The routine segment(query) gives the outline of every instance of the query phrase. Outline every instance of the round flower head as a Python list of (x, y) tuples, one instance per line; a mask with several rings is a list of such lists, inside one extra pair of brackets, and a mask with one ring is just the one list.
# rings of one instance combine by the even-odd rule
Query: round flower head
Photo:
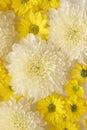
[(15, 40), (16, 43), (17, 39), (17, 34), (14, 28), (14, 22), (15, 16), (13, 12), (9, 11), (10, 12), (0, 12), (0, 59), (4, 60), (4, 59), (7, 54), (11, 49), (12, 46)]
[(17, 28), (17, 29), (19, 33), (19, 37), (21, 38), (26, 37), (28, 33), (32, 33), (36, 35), (37, 34), (39, 34), (42, 38), (46, 38), (46, 37), (48, 34), (47, 17), (47, 16), (40, 12), (34, 13), (36, 12), (32, 11), (30, 13), (26, 18), (22, 19), (21, 20)]
[(44, 115), (45, 120), (53, 124), (61, 122), (61, 121), (63, 118), (63, 116), (65, 112), (64, 107), (65, 103), (64, 99), (60, 96), (56, 94), (53, 94), (45, 98), (40, 100), (39, 102), (38, 100), (37, 107), (37, 108), (41, 114), (45, 114)]
[(0, 100), (9, 100), (11, 95), (13, 94), (13, 92), (10, 88), (10, 84), (11, 78), (8, 74), (8, 73), (4, 66), (2, 62), (0, 60)]
[(69, 119), (71, 121), (79, 121), (82, 117), (85, 113), (86, 115), (87, 109), (86, 103), (85, 99), (81, 98), (76, 95), (71, 96), (66, 98), (66, 103), (65, 107), (67, 119)]
[(84, 6), (84, 8), (79, 5), (68, 1), (69, 0), (64, 0), (61, 5), (61, 8), (57, 9), (59, 10), (52, 9), (49, 15), (50, 15), (49, 25), (50, 25), (49, 37), (48, 39), (53, 45), (54, 43), (56, 47), (60, 48), (68, 54), (70, 58), (70, 60), (76, 59), (83, 60), (79, 58), (81, 58), (85, 56), (83, 55), (87, 52), (87, 48), (85, 52), (84, 51), (84, 50), (87, 45), (87, 10)]
[(65, 87), (65, 90), (69, 96), (77, 94), (75, 95), (77, 95), (81, 97), (83, 97), (84, 91), (83, 87), (82, 87), (78, 85), (78, 81), (76, 80), (70, 80)]
[(27, 39), (23, 39), (21, 42), (21, 43), (13, 45), (13, 50), (8, 56), (8, 63), (9, 61), (8, 69), (10, 73), (11, 76), (13, 77), (12, 80), (11, 84), (14, 91), (20, 94), (27, 95), (25, 94), (29, 94), (29, 96), (34, 96), (36, 99), (44, 97), (50, 94), (51, 92), (56, 91), (60, 93), (64, 92), (63, 91), (63, 87), (61, 87), (65, 84), (66, 80), (65, 71), (66, 73), (67, 62), (65, 56), (59, 52), (54, 51), (53, 47), (48, 45), (45, 41), (41, 40), (41, 38), (40, 37), (36, 37), (32, 34), (28, 35)]
[(80, 83), (87, 83), (87, 64), (75, 64), (75, 68), (72, 69), (72, 78), (75, 79)]
[(42, 117), (37, 113), (39, 112), (33, 112), (31, 111), (29, 102), (25, 103), (23, 102), (25, 101), (21, 101), (18, 103), (16, 103), (16, 101), (12, 99), (12, 100), (8, 102), (4, 102), (0, 104), (0, 129), (3, 130), (44, 130), (43, 126), (46, 124), (42, 121)]

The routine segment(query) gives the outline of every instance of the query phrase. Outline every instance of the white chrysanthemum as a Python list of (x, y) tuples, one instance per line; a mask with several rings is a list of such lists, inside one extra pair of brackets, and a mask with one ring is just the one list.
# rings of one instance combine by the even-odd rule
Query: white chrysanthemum
[(11, 49), (13, 43), (17, 41), (17, 34), (14, 27), (14, 22), (15, 16), (13, 12), (11, 11), (7, 11), (9, 12), (0, 12), (0, 59), (2, 59), (3, 60), (7, 54)]
[(38, 112), (32, 112), (30, 109), (30, 105), (29, 103), (25, 104), (24, 104), (22, 100), (22, 102), (20, 101), (19, 103), (15, 103), (17, 102), (13, 99), (12, 100), (8, 102), (4, 102), (0, 104), (0, 130), (44, 130), (43, 126), (47, 125), (46, 124), (46, 123), (42, 121), (42, 116), (40, 116)]
[[(49, 26), (50, 24), (49, 39), (48, 39), (53, 45), (54, 43), (56, 47), (60, 48), (64, 51), (70, 56), (70, 60), (83, 58), (84, 54), (84, 49), (87, 45), (87, 10), (85, 6), (83, 6), (73, 3), (68, 0), (64, 0), (61, 5), (61, 8), (57, 9), (59, 10), (52, 9), (49, 15), (50, 15)], [(87, 54), (87, 51), (85, 51), (86, 52)]]
[(45, 41), (41, 40), (40, 37), (36, 37), (32, 34), (28, 35), (27, 39), (22, 40), (20, 44), (17, 44), (13, 45), (13, 50), (8, 56), (8, 63), (9, 61), (8, 69), (13, 78), (11, 84), (14, 91), (20, 94), (27, 95), (25, 94), (29, 94), (30, 97), (34, 96), (36, 99), (44, 97), (50, 94), (51, 92), (56, 91), (60, 93), (62, 93), (63, 87), (62, 89), (62, 85), (64, 85), (66, 81), (66, 75), (65, 77), (66, 71), (66, 67), (68, 66), (67, 61), (68, 63), (66, 56), (57, 51), (54, 51), (53, 47), (48, 45)]

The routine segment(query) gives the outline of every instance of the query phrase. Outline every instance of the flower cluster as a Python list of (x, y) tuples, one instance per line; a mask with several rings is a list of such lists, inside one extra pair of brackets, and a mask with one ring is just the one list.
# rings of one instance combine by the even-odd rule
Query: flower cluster
[(0, 130), (87, 130), (87, 6), (86, 0), (81, 1), (75, 0), (4, 0), (0, 2)]

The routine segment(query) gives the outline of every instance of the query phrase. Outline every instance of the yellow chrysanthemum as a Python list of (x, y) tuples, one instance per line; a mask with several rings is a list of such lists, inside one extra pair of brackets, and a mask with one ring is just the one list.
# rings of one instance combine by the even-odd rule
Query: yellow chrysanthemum
[(0, 0), (0, 10), (6, 10), (10, 8), (11, 0)]
[(0, 62), (0, 100), (9, 100), (10, 96), (14, 93), (13, 92), (10, 88), (9, 84), (10, 84), (11, 77), (9, 76), (7, 71), (3, 65), (1, 61)]
[(59, 4), (60, 0), (41, 0), (40, 5), (41, 8), (46, 11), (49, 11), (50, 8), (58, 8), (59, 6)]
[(63, 116), (63, 115), (65, 112), (66, 111), (62, 108), (64, 108), (64, 104), (65, 102), (62, 98), (62, 97), (56, 94), (53, 94), (43, 99), (40, 100), (40, 102), (39, 100), (37, 104), (39, 112), (42, 114), (44, 114), (44, 116), (45, 120), (53, 124), (56, 122), (58, 122), (62, 120)]
[(28, 33), (38, 34), (43, 38), (45, 38), (47, 36), (48, 32), (47, 22), (47, 18), (46, 15), (41, 14), (43, 13), (38, 12), (34, 14), (35, 13), (31, 11), (30, 15), (29, 16), (29, 17), (24, 18), (26, 19), (21, 19), (21, 21), (19, 25), (17, 31), (18, 29), (20, 39), (21, 38), (26, 37)]
[(87, 109), (86, 104), (84, 99), (79, 97), (75, 95), (73, 96), (69, 96), (71, 97), (66, 98), (66, 107), (65, 105), (67, 119), (69, 119), (71, 121), (79, 121), (82, 117), (87, 111)]
[(40, 0), (12, 0), (12, 7), (14, 10), (16, 14), (17, 12), (17, 15), (24, 16), (27, 12), (28, 14), (30, 10), (33, 9), (37, 8), (39, 1)]
[(67, 122), (63, 122), (60, 124), (53, 126), (51, 130), (80, 130), (80, 125), (75, 123), (69, 122), (71, 121), (65, 121)]
[(80, 83), (86, 83), (87, 81), (87, 65), (83, 64), (76, 64), (74, 69), (72, 71), (72, 78), (75, 79)]
[(78, 81), (76, 80), (70, 80), (65, 87), (65, 92), (66, 90), (67, 94), (71, 96), (71, 95), (75, 95), (75, 94), (81, 97), (83, 97), (84, 91), (83, 87), (82, 87), (78, 85)]

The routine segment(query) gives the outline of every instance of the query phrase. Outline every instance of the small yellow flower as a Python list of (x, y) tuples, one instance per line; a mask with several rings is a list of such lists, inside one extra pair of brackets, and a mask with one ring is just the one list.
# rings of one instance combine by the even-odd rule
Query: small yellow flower
[(72, 71), (72, 78), (77, 80), (79, 83), (83, 83), (87, 82), (87, 65), (83, 64), (76, 64), (74, 69)]
[(12, 0), (12, 7), (16, 14), (17, 12), (17, 15), (22, 16), (23, 16), (28, 13), (29, 13), (30, 10), (33, 9), (37, 8), (39, 1), (40, 0)]
[(47, 19), (46, 15), (44, 15), (40, 12), (34, 13), (32, 10), (29, 16), (29, 17), (24, 18), (26, 19), (21, 19), (21, 21), (17, 29), (19, 33), (19, 37), (21, 38), (26, 37), (28, 33), (32, 33), (36, 35), (37, 34), (38, 34), (43, 38), (45, 38), (48, 34)]
[(83, 97), (84, 91), (83, 87), (82, 87), (78, 85), (78, 81), (76, 80), (70, 80), (65, 87), (65, 90), (69, 96), (77, 94), (76, 95), (78, 96)]
[(87, 109), (86, 104), (84, 99), (79, 97), (75, 95), (73, 96), (69, 96), (71, 97), (66, 98), (66, 107), (65, 105), (67, 119), (69, 119), (71, 121), (79, 121), (82, 117), (87, 111)]
[(41, 0), (40, 5), (40, 6), (43, 10), (48, 11), (51, 9), (49, 8), (56, 8), (56, 10), (59, 6), (59, 4), (60, 0)]
[(56, 122), (60, 122), (62, 120), (63, 116), (64, 112), (65, 114), (64, 105), (65, 102), (62, 98), (62, 97), (56, 94), (53, 94), (43, 99), (40, 100), (40, 102), (39, 100), (37, 104), (39, 112), (42, 114), (44, 114), (45, 120), (53, 124)]
[(10, 8), (11, 0), (0, 0), (0, 10), (6, 10)]
[(80, 125), (75, 123), (73, 123), (69, 121), (65, 121), (59, 124), (54, 125), (51, 130), (80, 130)]
[(13, 92), (10, 87), (9, 85), (11, 80), (11, 77), (9, 76), (7, 71), (1, 61), (0, 62), (0, 99), (3, 100), (9, 100), (11, 95), (13, 94)]

